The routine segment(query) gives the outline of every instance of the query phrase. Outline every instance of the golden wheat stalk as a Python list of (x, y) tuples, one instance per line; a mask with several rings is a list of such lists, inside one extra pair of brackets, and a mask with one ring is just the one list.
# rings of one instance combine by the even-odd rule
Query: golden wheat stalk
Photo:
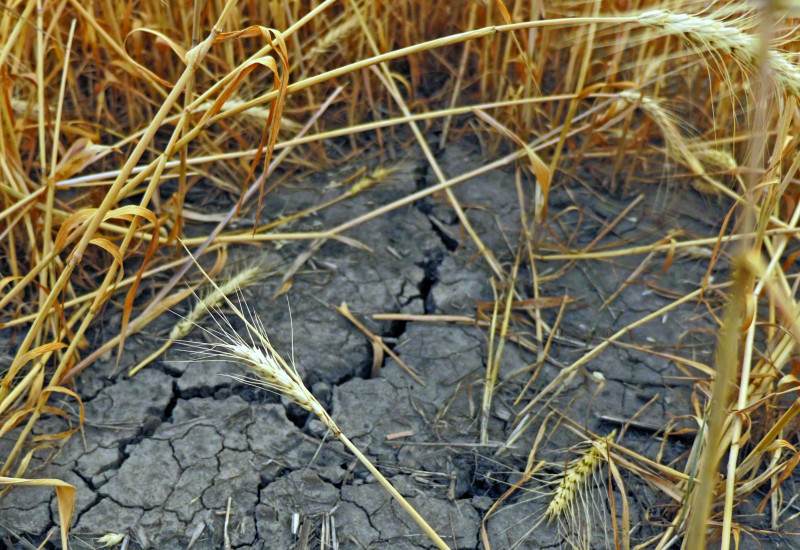
[(131, 377), (154, 360), (168, 349), (173, 343), (187, 335), (197, 323), (201, 319), (210, 311), (220, 306), (226, 296), (230, 295), (252, 282), (259, 274), (261, 266), (255, 265), (243, 270), (233, 277), (229, 279), (221, 286), (214, 285), (213, 290), (195, 304), (192, 310), (178, 323), (172, 328), (166, 342), (159, 348), (128, 371), (128, 376)]
[(586, 491), (592, 477), (600, 464), (608, 456), (608, 440), (614, 437), (615, 431), (606, 437), (597, 439), (591, 442), (591, 446), (581, 458), (573, 462), (565, 471), (555, 490), (554, 495), (548, 506), (544, 516), (549, 523), (557, 519), (571, 509), (578, 496)]
[(624, 90), (619, 92), (619, 96), (632, 104), (639, 106), (657, 125), (665, 138), (668, 148), (681, 157), (695, 174), (703, 174), (705, 171), (702, 165), (695, 155), (686, 144), (675, 119), (660, 102), (635, 90)]
[(217, 341), (210, 343), (183, 343), (186, 347), (200, 349), (210, 358), (226, 357), (252, 371), (258, 378), (233, 377), (239, 381), (250, 384), (287, 397), (304, 409), (316, 415), (346, 447), (351, 451), (419, 526), (439, 550), (449, 550), (448, 546), (442, 539), (357, 447), (341, 431), (325, 409), (306, 387), (296, 369), (288, 364), (271, 346), (265, 329), (259, 318), (247, 305), (243, 304), (246, 314), (230, 300), (207, 274), (200, 265), (195, 262), (198, 268), (221, 295), (222, 299), (246, 327), (246, 338), (238, 334), (227, 319), (221, 313), (208, 310), (217, 325), (217, 329), (203, 329)]
[[(269, 118), (269, 109), (258, 106), (247, 109), (238, 113), (238, 116), (251, 119), (257, 123), (264, 124)], [(229, 97), (222, 105), (221, 110), (234, 110), (245, 104), (244, 100), (234, 97)], [(290, 131), (296, 131), (300, 129), (301, 125), (285, 116), (281, 116), (281, 128)], [(215, 103), (209, 100), (198, 105), (197, 109), (202, 112), (210, 110)]]
[[(709, 50), (729, 55), (748, 68), (752, 69), (757, 66), (760, 53), (759, 37), (742, 31), (734, 22), (728, 23), (712, 17), (673, 13), (667, 10), (657, 9), (644, 12), (637, 17), (639, 24), (657, 29), (663, 33), (684, 36), (691, 44), (700, 44)], [(800, 74), (789, 53), (771, 48), (766, 48), (764, 62), (769, 69), (777, 86), (789, 94), (800, 97)]]
[(334, 26), (311, 48), (305, 58), (313, 61), (315, 58), (329, 51), (337, 44), (343, 41), (358, 25), (358, 19), (355, 17), (348, 17), (341, 23)]
[[(616, 429), (607, 436), (586, 442), (591, 445), (580, 458), (569, 463), (563, 473), (553, 482), (557, 487), (550, 493), (552, 497), (545, 511), (516, 543), (509, 548), (514, 550), (524, 543), (526, 539), (544, 523), (549, 524), (556, 520), (559, 525), (559, 531), (573, 548), (589, 548), (590, 532), (583, 530), (592, 528), (589, 519), (592, 512), (585, 497), (586, 493), (591, 489), (590, 484), (594, 483), (594, 476), (603, 460), (607, 460), (610, 440), (614, 437)], [(585, 520), (581, 524), (581, 515), (576, 513), (576, 504), (582, 504)]]

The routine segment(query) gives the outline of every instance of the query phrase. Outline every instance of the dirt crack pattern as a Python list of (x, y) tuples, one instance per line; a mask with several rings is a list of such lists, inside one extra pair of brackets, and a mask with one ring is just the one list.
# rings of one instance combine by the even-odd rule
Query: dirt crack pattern
[[(80, 377), (77, 390), (86, 397), (86, 425), (53, 457), (34, 455), (30, 471), (39, 477), (59, 477), (79, 488), (72, 534), (76, 547), (110, 531), (131, 535), (129, 548), (184, 549), (194, 539), (193, 549), (221, 548), (229, 498), (228, 534), (233, 548), (288, 549), (295, 544), (292, 521), (311, 522), (314, 545), (327, 518), (333, 518), (340, 549), (430, 549), (429, 541), (372, 477), (315, 418), (280, 397), (244, 385), (225, 375), (241, 373), (228, 361), (199, 361), (177, 347), (130, 380), (119, 374), (151, 351), (176, 320), (168, 313), (152, 326), (152, 332), (129, 337), (119, 371), (112, 357), (97, 363)], [(487, 355), (486, 334), (472, 325), (373, 321), (371, 313), (475, 315), (477, 301), (492, 301), (491, 272), (463, 233), (445, 198), (434, 196), (366, 223), (347, 235), (371, 247), (372, 253), (329, 241), (295, 278), (287, 302), (270, 299), (278, 283), (274, 277), (243, 290), (249, 305), (259, 315), (276, 350), (292, 358), (305, 382), (342, 428), (454, 549), (478, 549), (482, 516), (524, 467), (533, 436), (529, 433), (502, 457), (494, 457), (495, 446), (476, 446), (480, 402)], [(533, 391), (599, 341), (667, 298), (642, 295), (642, 287), (627, 287), (612, 306), (600, 312), (600, 305), (637, 266), (594, 262), (570, 270), (541, 288), (547, 296), (581, 297), (583, 309), (569, 309)], [(656, 402), (637, 417), (640, 426), (661, 425), (687, 394), (670, 362), (634, 349), (612, 347), (593, 361), (589, 370), (602, 372), (607, 380), (603, 398), (593, 400), (584, 380), (575, 380), (555, 406), (580, 410), (595, 430), (618, 418), (629, 418), (658, 394)], [(501, 262), (509, 263), (519, 236), (518, 196), (513, 173), (497, 171), (454, 188), (477, 232)], [(392, 180), (328, 208), (312, 219), (293, 222), (292, 228), (330, 227), (431, 184), (426, 163), (404, 160)], [(8, 530), (38, 544), (54, 525), (55, 509), (51, 492), (26, 488), (0, 501), (0, 536)], [(624, 201), (584, 219), (571, 204), (593, 204), (594, 197), (577, 184), (551, 193), (550, 213), (565, 211), (552, 229), (557, 236), (585, 247), (603, 223), (622, 211)], [(671, 312), (671, 323), (634, 332), (633, 337), (665, 348), (689, 333), (698, 356), (706, 353), (708, 322), (689, 307)], [(486, 528), (494, 547), (504, 548), (516, 543), (539, 513), (538, 504), (525, 496), (488, 520)], [(339, 194), (320, 180), (287, 188), (265, 197), (264, 212), (296, 212)], [(417, 384), (393, 358), (384, 359), (378, 378), (368, 379), (374, 354), (368, 339), (331, 307), (342, 302), (421, 376), (425, 384)], [(517, 378), (498, 389), (488, 427), (492, 445), (507, 438), (520, 407), (512, 404), (523, 383)], [(485, 160), (469, 146), (452, 146), (438, 158), (448, 177), (479, 166)], [(500, 366), (500, 380), (537, 360), (529, 352), (509, 344)], [(304, 248), (290, 243), (243, 260), (286, 265)], [(706, 265), (697, 261), (661, 278), (659, 285), (674, 288), (703, 274)], [(639, 209), (636, 223), (623, 221), (607, 239), (627, 239), (646, 228), (647, 210)], [(555, 526), (543, 526), (519, 547), (537, 549), (558, 540)], [(641, 439), (640, 453), (658, 452), (658, 444), (634, 426), (630, 432)], [(562, 451), (576, 441), (556, 432), (551, 444)], [(59, 419), (45, 419), (38, 429), (52, 433), (63, 429)], [(563, 455), (550, 450), (547, 459), (563, 464)], [(636, 488), (642, 501), (655, 501), (644, 489)], [(0, 439), (1, 454), (15, 437)], [(542, 263), (540, 276), (557, 266)], [(187, 338), (203, 340), (197, 329)], [(688, 450), (674, 447), (675, 457)]]

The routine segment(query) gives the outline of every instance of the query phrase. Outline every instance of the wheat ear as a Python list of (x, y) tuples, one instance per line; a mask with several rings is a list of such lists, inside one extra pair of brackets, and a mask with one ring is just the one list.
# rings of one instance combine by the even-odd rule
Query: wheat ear
[(684, 139), (674, 116), (657, 100), (634, 90), (622, 90), (618, 95), (626, 101), (637, 106), (655, 122), (663, 134), (667, 147), (668, 154), (683, 160), (696, 176), (700, 177), (703, 181), (695, 181), (691, 184), (700, 192), (717, 195), (719, 191), (707, 176), (704, 164), (713, 170), (721, 169), (734, 170), (737, 166), (735, 159), (727, 152), (715, 149), (697, 149), (690, 147)]
[(213, 357), (227, 357), (243, 365), (257, 375), (258, 379), (238, 378), (236, 379), (288, 397), (301, 407), (317, 416), (345, 446), (353, 453), (417, 524), (435, 545), (439, 550), (450, 550), (442, 539), (357, 447), (345, 436), (321, 404), (306, 387), (296, 369), (288, 364), (273, 348), (259, 319), (247, 308), (249, 315), (245, 315), (217, 286), (208, 276), (201, 266), (195, 262), (198, 268), (222, 295), (224, 301), (246, 326), (248, 339), (247, 341), (234, 330), (225, 318), (215, 319), (220, 330), (208, 330), (218, 341), (203, 347)]
[(614, 431), (609, 436), (592, 441), (589, 450), (579, 459), (571, 464), (566, 470), (556, 489), (553, 497), (545, 513), (548, 523), (560, 517), (563, 513), (571, 508), (577, 496), (586, 490), (592, 476), (602, 460), (606, 458), (608, 451), (608, 440), (614, 436)]
[(331, 28), (311, 49), (307, 55), (308, 59), (312, 60), (322, 54), (326, 53), (336, 44), (340, 42), (349, 35), (351, 31), (357, 27), (359, 20), (355, 17), (351, 17), (346, 19), (341, 23)]
[(260, 274), (261, 266), (255, 265), (243, 270), (233, 277), (229, 279), (221, 286), (214, 285), (213, 290), (195, 304), (192, 310), (178, 323), (172, 328), (166, 342), (159, 348), (128, 371), (128, 376), (131, 377), (154, 360), (163, 353), (176, 341), (186, 336), (203, 316), (221, 304), (224, 298), (252, 282)]
[(630, 103), (639, 106), (660, 128), (669, 148), (677, 155), (682, 157), (695, 174), (700, 175), (705, 173), (703, 166), (685, 142), (674, 118), (663, 106), (659, 101), (633, 90), (623, 90), (618, 95)]
[[(678, 14), (665, 10), (657, 9), (642, 13), (638, 17), (639, 23), (659, 30), (664, 33), (682, 36), (694, 44), (701, 44), (709, 50), (723, 53), (731, 56), (748, 68), (756, 67), (760, 49), (758, 37), (744, 32), (734, 24), (730, 24), (711, 17), (705, 17), (687, 14)], [(771, 71), (774, 80), (778, 87), (791, 94), (800, 97), (800, 72), (788, 53), (771, 48), (766, 50), (765, 62)]]

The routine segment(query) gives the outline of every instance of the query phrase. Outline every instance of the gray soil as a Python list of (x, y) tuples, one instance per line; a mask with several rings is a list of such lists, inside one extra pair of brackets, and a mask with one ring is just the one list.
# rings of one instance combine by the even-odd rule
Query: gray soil
[[(657, 429), (691, 411), (691, 382), (670, 360), (622, 346), (611, 346), (588, 365), (536, 418), (513, 447), (498, 454), (499, 444), (510, 435), (515, 414), (565, 366), (616, 331), (697, 287), (709, 264), (702, 258), (678, 255), (664, 273), (665, 254), (658, 254), (606, 310), (599, 307), (645, 259), (645, 254), (608, 261), (583, 261), (541, 287), (542, 296), (578, 298), (568, 309), (541, 374), (518, 406), (513, 404), (530, 372), (503, 381), (493, 402), (488, 445), (477, 445), (488, 336), (485, 329), (449, 323), (372, 321), (371, 314), (389, 312), (474, 315), (476, 301), (492, 301), (491, 274), (444, 199), (431, 198), (380, 217), (347, 233), (373, 249), (371, 253), (331, 241), (296, 276), (288, 298), (270, 299), (280, 280), (266, 272), (284, 268), (306, 247), (300, 242), (246, 249), (240, 258), (265, 265), (265, 277), (243, 291), (246, 301), (260, 317), (276, 349), (294, 359), (304, 381), (342, 428), (454, 549), (481, 548), (481, 522), (490, 506), (520, 475), (544, 416), (555, 409), (603, 436), (640, 412), (620, 443), (648, 457), (683, 469), (692, 440), (670, 437), (665, 446)], [(144, 333), (129, 338), (118, 369), (115, 356), (97, 362), (75, 382), (86, 408), (86, 425), (56, 453), (35, 455), (26, 476), (60, 478), (78, 487), (71, 538), (73, 548), (100, 547), (94, 539), (108, 533), (126, 534), (128, 548), (183, 549), (225, 548), (226, 510), (230, 501), (227, 534), (231, 548), (286, 549), (300, 546), (306, 536), (310, 548), (319, 548), (323, 532), (333, 532), (340, 549), (432, 548), (420, 530), (374, 479), (317, 420), (289, 401), (224, 376), (243, 373), (227, 361), (200, 361), (177, 346), (130, 380), (123, 372), (158, 346), (178, 317), (167, 312)], [(726, 206), (691, 190), (653, 184), (611, 193), (601, 175), (587, 171), (551, 192), (548, 244), (570, 241), (570, 248), (584, 247), (641, 192), (646, 196), (597, 246), (656, 242), (674, 228), (694, 236), (715, 236)], [(538, 455), (553, 465), (503, 504), (485, 523), (492, 549), (566, 547), (565, 526), (543, 523), (529, 533), (549, 503), (547, 478), (559, 472), (582, 438), (551, 417)], [(513, 172), (498, 170), (453, 188), (482, 238), (502, 262), (510, 267), (519, 237), (518, 201)], [(633, 332), (622, 341), (711, 363), (715, 324), (707, 309), (693, 301)], [(53, 489), (19, 488), (0, 499), (0, 543), (16, 549), (39, 545), (57, 525)], [(291, 226), (292, 230), (332, 226), (435, 182), (424, 161), (399, 159), (401, 170), (379, 186)], [(674, 511), (674, 505), (623, 469), (626, 496), (631, 506), (632, 542), (641, 542), (659, 533)], [(268, 196), (263, 220), (312, 206), (343, 192), (326, 184), (342, 175), (328, 174)], [(422, 377), (426, 385), (417, 384), (392, 358), (386, 358), (378, 377), (369, 378), (373, 349), (364, 335), (330, 307), (342, 302)], [(590, 547), (610, 548), (611, 514), (621, 515), (621, 497), (616, 486), (614, 512), (603, 487), (587, 489), (593, 527)], [(449, 147), (439, 159), (448, 176), (457, 175), (484, 162), (477, 149), (464, 144)], [(536, 361), (536, 355), (509, 343), (504, 351), (500, 380)], [(120, 323), (111, 308), (92, 345), (100, 344)], [(52, 433), (65, 428), (59, 419), (43, 419), (36, 433)], [(538, 262), (540, 276), (558, 269), (564, 262)], [(0, 439), (0, 457), (8, 454), (15, 433)], [(555, 322), (557, 307), (542, 310), (547, 324)], [(727, 276), (723, 261), (714, 275), (719, 281)], [(205, 341), (201, 330), (195, 329), (187, 339)], [(529, 266), (522, 267), (519, 280), (530, 281)], [(600, 389), (595, 372), (602, 373), (606, 383)], [(184, 314), (193, 304), (187, 301), (178, 311)], [(607, 471), (594, 479), (600, 487)]]

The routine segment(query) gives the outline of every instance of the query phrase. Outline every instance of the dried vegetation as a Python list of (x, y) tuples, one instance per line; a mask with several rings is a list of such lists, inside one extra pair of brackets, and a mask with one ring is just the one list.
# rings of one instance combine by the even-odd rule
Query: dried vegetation
[[(785, 493), (800, 457), (797, 447), (799, 315), (794, 262), (800, 212), (797, 179), (800, 70), (796, 62), (797, 34), (791, 13), (776, 5), (759, 13), (743, 2), (520, 1), (454, 2), (327, 0), (320, 2), (158, 1), (10, 0), (0, 10), (0, 308), (9, 353), (0, 384), (0, 437), (15, 437), (12, 452), (0, 458), (0, 484), (23, 484), (31, 455), (51, 452), (80, 426), (80, 398), (70, 387), (74, 378), (111, 350), (121, 355), (125, 340), (191, 294), (181, 283), (193, 265), (180, 240), (215, 274), (222, 272), (229, 247), (295, 240), (308, 242), (307, 250), (280, 276), (287, 291), (297, 270), (329, 239), (360, 247), (348, 231), (371, 219), (432, 194), (450, 203), (463, 228), (463, 245), (471, 242), (492, 272), (496, 303), (471, 317), (407, 319), (416, 322), (470, 322), (486, 330), (489, 349), (477, 438), (486, 443), (499, 367), (506, 341), (535, 350), (539, 358), (517, 402), (522, 405), (509, 445), (542, 420), (563, 389), (601, 353), (637, 328), (685, 303), (695, 303), (719, 322), (719, 345), (713, 366), (677, 352), (671, 358), (695, 383), (694, 399), (685, 414), (694, 420), (692, 452), (676, 463), (665, 465), (608, 442), (603, 459), (621, 502), (614, 506), (614, 544), (627, 548), (632, 544), (623, 476), (637, 476), (664, 496), (669, 522), (639, 546), (665, 548), (680, 539), (688, 549), (722, 538), (723, 549), (750, 527), (734, 519), (738, 505), (756, 497), (773, 530), (779, 530), (797, 495)], [(680, 253), (705, 258), (712, 265), (693, 290), (620, 330), (533, 390), (562, 315), (549, 325), (543, 320), (540, 286), (578, 263), (643, 254), (665, 258), (665, 270)], [(643, 243), (576, 249), (550, 227), (558, 213), (547, 211), (548, 193), (589, 166), (604, 174), (610, 190), (636, 182), (668, 179), (667, 185), (698, 190), (732, 205), (714, 240), (669, 233)], [(417, 145), (438, 181), (433, 186), (319, 232), (292, 231), (291, 221), (325, 208), (326, 203), (287, 218), (261, 211), (262, 198), (301, 174), (341, 165), (386, 167), (387, 150)], [(521, 230), (512, 261), (484, 245), (450, 187), (499, 166), (512, 166), (518, 174)], [(431, 150), (467, 135), (478, 139), (488, 160), (482, 168), (447, 179)], [(73, 429), (62, 433), (33, 435), (34, 424), (48, 414), (73, 418)], [(94, 347), (86, 335), (115, 309), (121, 313), (112, 338)], [(733, 267), (730, 282), (712, 282), (711, 267), (726, 258)], [(55, 482), (65, 525), (71, 505), (69, 491)], [(187, 233), (187, 226), (202, 220), (217, 223), (212, 231)], [(341, 201), (370, 189), (369, 181), (342, 194)], [(596, 442), (578, 465), (601, 452)], [(227, 212), (208, 213), (219, 202), (228, 204)], [(538, 464), (533, 449), (526, 480)]]

